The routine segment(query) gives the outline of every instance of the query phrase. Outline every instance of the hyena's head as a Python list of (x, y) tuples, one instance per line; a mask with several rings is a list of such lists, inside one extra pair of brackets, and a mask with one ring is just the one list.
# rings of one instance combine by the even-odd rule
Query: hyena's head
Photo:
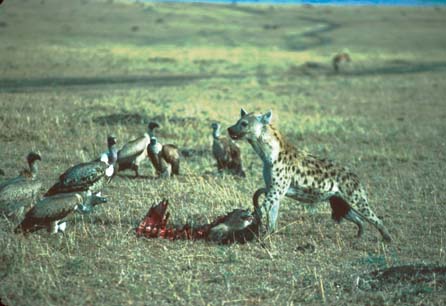
[(270, 124), (272, 117), (272, 111), (269, 111), (264, 114), (247, 113), (242, 107), (241, 112), (241, 118), (232, 126), (228, 128), (228, 132), (231, 138), (235, 140), (242, 139), (250, 140), (254, 140), (260, 137), (264, 129), (264, 127)]

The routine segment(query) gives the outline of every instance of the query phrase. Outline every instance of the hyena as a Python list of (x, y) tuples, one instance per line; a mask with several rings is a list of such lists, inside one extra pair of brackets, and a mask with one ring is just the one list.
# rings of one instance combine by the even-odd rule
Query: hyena
[(382, 222), (376, 215), (369, 206), (366, 192), (357, 175), (345, 168), (325, 159), (321, 159), (296, 148), (284, 139), (279, 132), (271, 125), (272, 111), (262, 114), (249, 113), (242, 109), (240, 119), (232, 126), (228, 128), (229, 135), (235, 140), (243, 139), (249, 142), (263, 162), (263, 176), (266, 187), (266, 197), (264, 201), (256, 211), (260, 220), (265, 212), (267, 219), (267, 228), (270, 232), (275, 231), (280, 202), (284, 196), (303, 202), (312, 204), (323, 201), (329, 201), (332, 209), (332, 216), (337, 222), (344, 218), (358, 225), (358, 238), (363, 234), (363, 220), (367, 221), (376, 227), (385, 241), (390, 241), (391, 237)]
[(350, 62), (351, 60), (351, 58), (349, 54), (345, 52), (343, 52), (334, 56), (332, 60), (333, 67), (335, 72), (337, 73), (339, 72), (340, 64), (343, 62)]

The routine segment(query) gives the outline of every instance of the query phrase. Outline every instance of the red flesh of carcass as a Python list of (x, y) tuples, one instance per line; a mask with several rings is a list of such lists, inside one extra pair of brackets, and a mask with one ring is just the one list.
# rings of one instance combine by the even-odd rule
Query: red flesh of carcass
[(169, 213), (166, 213), (168, 205), (168, 200), (164, 199), (158, 204), (152, 206), (144, 218), (136, 229), (136, 234), (138, 237), (155, 238), (161, 238), (173, 240), (180, 239), (192, 240), (207, 239), (210, 229), (215, 226), (225, 221), (226, 216), (219, 216), (216, 220), (209, 224), (205, 224), (200, 226), (192, 227), (188, 224), (185, 225), (179, 228), (171, 227), (167, 227), (167, 222), (169, 217)]

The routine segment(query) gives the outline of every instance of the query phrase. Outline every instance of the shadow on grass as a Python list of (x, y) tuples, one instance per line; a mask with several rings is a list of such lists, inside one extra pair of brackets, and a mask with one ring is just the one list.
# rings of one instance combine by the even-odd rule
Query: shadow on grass
[(397, 266), (373, 271), (364, 276), (361, 283), (360, 281), (357, 286), (361, 289), (376, 289), (374, 290), (384, 289), (393, 284), (397, 285), (406, 284), (418, 285), (423, 284), (432, 284), (438, 287), (445, 289), (446, 283), (446, 267), (442, 266), (409, 265), (405, 265), (403, 266)]
[(211, 154), (210, 150), (206, 148), (184, 148), (180, 150), (181, 155), (186, 158), (199, 157), (207, 156), (207, 155)]
[(246, 75), (236, 74), (221, 74), (217, 75), (205, 74), (186, 74), (184, 75), (173, 75), (151, 76), (146, 76), (142, 75), (138, 76), (119, 76), (75, 77), (60, 77), (33, 79), (0, 79), (0, 92), (16, 92), (39, 89), (40, 88), (80, 86), (120, 85), (128, 85), (128, 84), (160, 87), (165, 86), (177, 86), (191, 83), (195, 81), (218, 78), (227, 79), (237, 79), (246, 77)]
[(151, 121), (148, 116), (142, 115), (138, 113), (115, 113), (113, 114), (95, 117), (92, 121), (95, 123), (105, 126), (117, 125), (122, 124), (147, 124)]
[(399, 74), (407, 74), (427, 72), (441, 71), (446, 70), (446, 62), (417, 63), (413, 63), (404, 61), (393, 60), (395, 61), (385, 62), (386, 66), (382, 67), (373, 67), (357, 70), (349, 71), (345, 71), (344, 74), (354, 76), (380, 75)]
[[(315, 25), (317, 28), (311, 28), (307, 31), (293, 35), (287, 35), (284, 44), (288, 50), (299, 51), (303, 51), (330, 44), (332, 43), (332, 35), (323, 35), (325, 34), (329, 34), (338, 28), (340, 24), (330, 21), (326, 19), (303, 16), (300, 16), (299, 18)], [(228, 8), (253, 15), (265, 16), (271, 13), (273, 11), (251, 7), (231, 5)], [(277, 30), (281, 26), (277, 24), (271, 25), (267, 24), (262, 26), (264, 30)]]
[(342, 75), (356, 77), (375, 75), (389, 75), (410, 74), (428, 72), (442, 71), (446, 70), (446, 62), (430, 62), (420, 63), (398, 60), (392, 60), (390, 61), (380, 62), (374, 66), (350, 67), (346, 66), (341, 68), (339, 73), (334, 72), (332, 66), (324, 63), (316, 62), (307, 62), (299, 66), (293, 66), (289, 68), (288, 75), (301, 75), (314, 76), (323, 75), (327, 76), (332, 75)]
[(301, 19), (316, 24), (322, 24), (322, 26), (318, 28), (309, 30), (305, 32), (294, 35), (288, 36), (285, 42), (286, 45), (289, 50), (298, 51), (303, 51), (331, 44), (332, 40), (331, 35), (323, 35), (333, 31), (337, 29), (340, 25), (336, 23), (323, 19), (306, 17), (301, 17)]
[[(123, 113), (115, 113), (108, 115), (100, 116), (93, 118), (93, 122), (98, 124), (107, 126), (123, 124), (147, 124), (152, 121), (157, 122), (162, 125), (167, 124), (165, 123), (180, 125), (200, 125), (210, 123), (210, 119), (200, 119), (195, 117), (185, 116), (175, 116), (159, 115), (151, 117), (137, 113), (121, 112)], [(156, 103), (156, 101), (151, 101), (154, 102)]]
[(116, 175), (116, 176), (122, 179), (139, 180), (154, 180), (158, 179), (157, 177), (153, 176), (143, 175), (139, 175), (138, 177), (133, 174), (120, 174), (122, 173)]
[(87, 223), (91, 225), (102, 226), (109, 226), (116, 229), (117, 226), (131, 228), (132, 230), (136, 228), (138, 225), (138, 219), (128, 218), (121, 218), (120, 220), (112, 219), (103, 216), (95, 215), (90, 215), (85, 221), (85, 223)]

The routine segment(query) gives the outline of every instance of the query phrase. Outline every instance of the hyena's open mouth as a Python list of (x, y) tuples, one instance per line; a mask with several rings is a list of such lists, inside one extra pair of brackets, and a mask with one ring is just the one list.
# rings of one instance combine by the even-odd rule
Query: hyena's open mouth
[(240, 137), (241, 139), (243, 135), (239, 135), (232, 131), (231, 128), (228, 128), (228, 133), (231, 138), (231, 139), (236, 140), (240, 139)]

